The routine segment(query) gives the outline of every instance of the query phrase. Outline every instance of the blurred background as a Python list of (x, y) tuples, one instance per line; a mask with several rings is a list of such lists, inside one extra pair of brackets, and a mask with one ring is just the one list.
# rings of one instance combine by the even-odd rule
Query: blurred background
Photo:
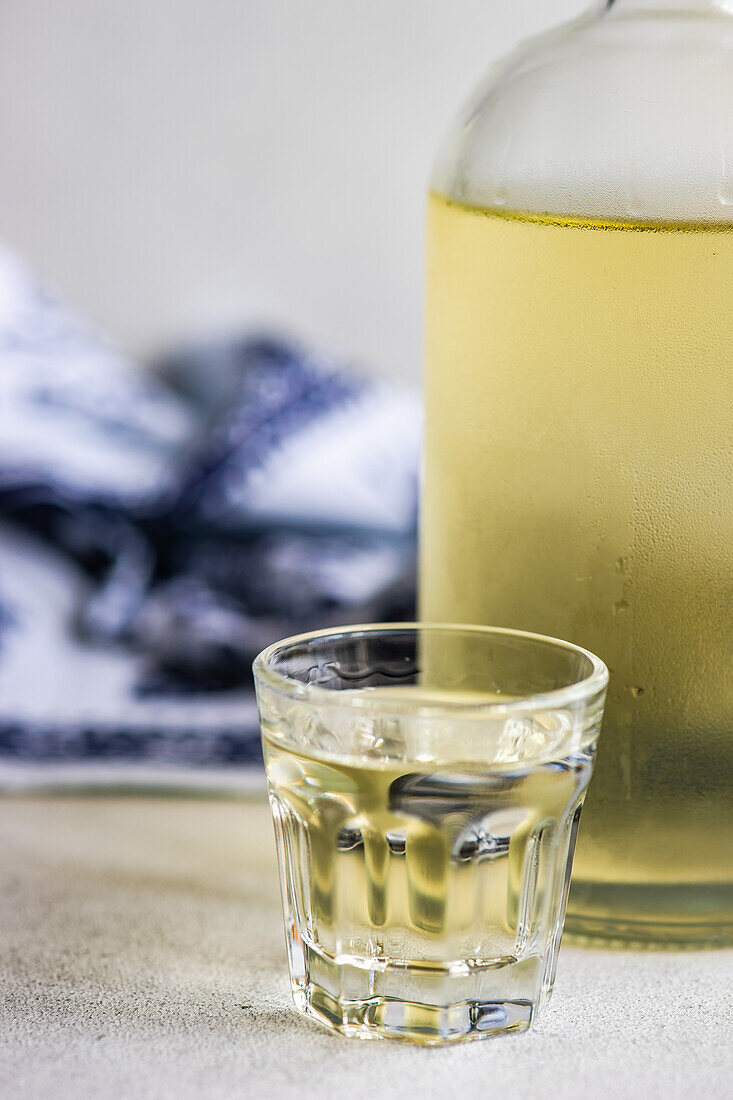
[(14, 785), (120, 779), (123, 766), (147, 777), (237, 768), (260, 760), (250, 666), (258, 649), (282, 636), (323, 625), (414, 617), (419, 446), (423, 208), (430, 163), (448, 120), (490, 64), (521, 38), (580, 11), (578, 0), (519, 0), (511, 6), (480, 0), (308, 0), (5, 0), (0, 7), (0, 385), (0, 784)]
[(201, 329), (240, 329), (252, 322), (283, 324), (306, 340), (393, 376), (419, 379), (423, 197), (431, 159), (451, 116), (490, 63), (522, 38), (582, 11), (583, 0), (374, 0), (69, 0), (3, 0), (0, 10), (0, 230), (65, 296), (131, 353), (148, 356)]

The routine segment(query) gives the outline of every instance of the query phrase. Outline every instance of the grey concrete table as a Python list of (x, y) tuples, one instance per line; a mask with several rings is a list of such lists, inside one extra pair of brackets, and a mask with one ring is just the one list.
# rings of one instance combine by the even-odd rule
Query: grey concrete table
[(0, 801), (0, 944), (2, 971), (2, 1022), (0, 1028), (0, 1096), (15, 1098), (207, 1098), (365, 1098), (514, 1096), (573, 1100), (642, 1096), (644, 1100), (733, 1096), (733, 952), (626, 952), (563, 948), (554, 999), (534, 1031), (525, 1035), (431, 1050), (345, 1040), (299, 1018), (289, 1002), (271, 826), (263, 797), (227, 801), (107, 796), (91, 798), (8, 798)]

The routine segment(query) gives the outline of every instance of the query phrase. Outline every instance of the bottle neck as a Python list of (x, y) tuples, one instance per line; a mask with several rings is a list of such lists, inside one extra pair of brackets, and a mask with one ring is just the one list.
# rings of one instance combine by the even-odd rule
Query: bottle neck
[(681, 14), (708, 14), (713, 15), (726, 14), (733, 14), (733, 0), (605, 0), (604, 4), (605, 10), (615, 13), (648, 12), (673, 12)]

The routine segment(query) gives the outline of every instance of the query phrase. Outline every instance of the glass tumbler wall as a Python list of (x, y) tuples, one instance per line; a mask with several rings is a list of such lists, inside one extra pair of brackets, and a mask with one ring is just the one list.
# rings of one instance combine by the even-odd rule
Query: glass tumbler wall
[(292, 987), (298, 1008), (350, 1036), (405, 1038), (425, 1043), (479, 1037), (527, 1028), (552, 988), (580, 810), (590, 777), (608, 675), (600, 660), (570, 645), (536, 636), (486, 628), (367, 627), (305, 636), (270, 647), (255, 664), (266, 770), (277, 839)]
[(728, 0), (615, 0), (562, 28), (526, 44), (495, 69), (445, 141), (434, 171), (428, 221), (426, 376), (426, 461), (421, 528), (421, 613), (430, 620), (486, 622), (572, 638), (601, 655), (612, 671), (603, 742), (579, 844), (567, 925), (572, 932), (635, 940), (718, 943), (733, 941), (733, 403), (730, 398), (733, 370), (733, 4)]

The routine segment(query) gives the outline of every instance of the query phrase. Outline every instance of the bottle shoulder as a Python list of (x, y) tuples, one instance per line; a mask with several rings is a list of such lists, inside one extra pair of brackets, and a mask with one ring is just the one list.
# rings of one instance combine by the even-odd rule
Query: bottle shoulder
[(643, 219), (733, 221), (733, 19), (729, 17), (655, 17), (619, 19), (584, 18), (520, 46), (508, 58), (494, 66), (468, 106), (464, 108), (440, 149), (431, 180), (433, 189), (465, 204), (548, 213)]

